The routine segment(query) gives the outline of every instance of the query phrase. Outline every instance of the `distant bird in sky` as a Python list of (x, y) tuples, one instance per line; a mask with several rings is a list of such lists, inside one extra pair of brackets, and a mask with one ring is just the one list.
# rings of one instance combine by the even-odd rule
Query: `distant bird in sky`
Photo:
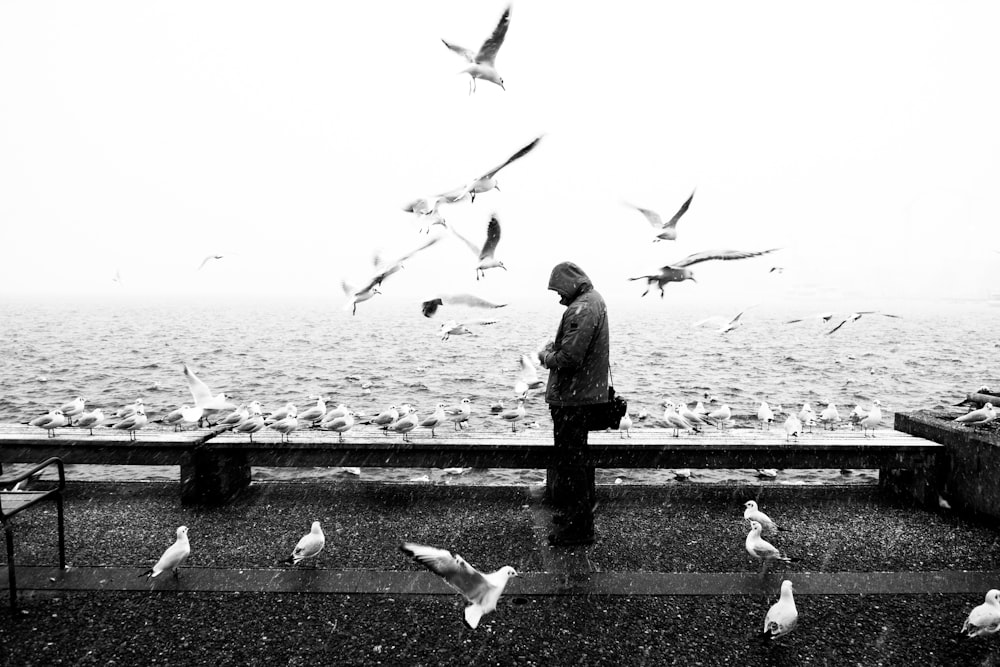
[(468, 195), (473, 204), (476, 195), (495, 189), (499, 190), (496, 174), (503, 168), (534, 150), (543, 136), (541, 134), (498, 165), (485, 173), (475, 178), (467, 184), (440, 196), (449, 199), (457, 201)]
[(714, 316), (700, 320), (691, 325), (694, 327), (698, 327), (708, 323), (721, 323), (717, 333), (726, 334), (742, 326), (742, 316), (748, 308), (741, 311), (733, 317), (728, 320), (720, 316)]
[(750, 258), (773, 252), (780, 248), (774, 248), (762, 251), (752, 251), (720, 250), (704, 251), (690, 255), (674, 263), (661, 267), (658, 273), (630, 278), (632, 281), (645, 279), (649, 285), (642, 296), (646, 295), (655, 283), (658, 287), (663, 298), (664, 293), (664, 285), (670, 282), (682, 282), (686, 280), (696, 281), (692, 272), (688, 267), (701, 262), (712, 260), (721, 260), (725, 261)]
[(664, 223), (660, 217), (655, 211), (630, 204), (625, 204), (635, 209), (645, 216), (647, 220), (654, 229), (659, 230), (652, 241), (657, 242), (663, 240), (676, 240), (677, 236), (676, 226), (678, 221), (687, 211), (693, 199), (694, 191), (692, 193), (670, 220)]
[(344, 305), (344, 310), (351, 308), (352, 314), (356, 314), (357, 304), (370, 299), (376, 294), (382, 294), (377, 288), (386, 279), (403, 268), (403, 262), (411, 258), (419, 252), (432, 246), (441, 240), (441, 236), (437, 235), (430, 238), (419, 245), (390, 262), (383, 262), (379, 253), (375, 253), (373, 259), (374, 273), (368, 277), (360, 287), (355, 288), (345, 281), (341, 281), (342, 288), (348, 299)]
[(479, 261), (476, 267), (476, 279), (479, 280), (481, 276), (485, 277), (485, 270), (492, 268), (501, 268), (507, 270), (502, 261), (495, 259), (495, 251), (500, 239), (501, 233), (500, 222), (494, 213), (489, 222), (487, 228), (487, 238), (481, 249), (456, 231), (452, 230), (456, 237), (464, 242), (474, 254), (478, 254)]
[(789, 633), (796, 628), (798, 615), (793, 596), (793, 583), (789, 580), (784, 580), (781, 585), (780, 598), (769, 609), (765, 617), (762, 636), (765, 639), (776, 639)]
[(309, 558), (314, 558), (321, 552), (325, 545), (325, 536), (321, 528), (319, 521), (312, 521), (310, 532), (301, 537), (290, 556), (282, 562), (295, 565), (303, 560)]
[(485, 574), (473, 567), (460, 556), (443, 549), (411, 543), (403, 543), (400, 547), (401, 551), (444, 579), (446, 583), (464, 596), (471, 603), (464, 611), (465, 622), (470, 628), (475, 629), (483, 616), (494, 611), (501, 596), (510, 578), (519, 575), (513, 567), (505, 566), (493, 573)]
[(118, 285), (123, 285), (123, 283), (120, 272), (119, 270), (116, 270), (115, 275), (112, 279), (112, 282), (116, 282), (120, 284)]
[(460, 294), (443, 294), (429, 300), (423, 301), (421, 305), (422, 312), (424, 316), (429, 318), (434, 316), (440, 307), (446, 305), (462, 305), (479, 308), (490, 309), (505, 307), (508, 304), (498, 304), (487, 300), (472, 294), (462, 293)]
[(180, 567), (190, 554), (190, 545), (188, 537), (188, 530), (186, 526), (179, 526), (176, 531), (176, 541), (164, 551), (160, 558), (151, 568), (139, 575), (139, 577), (155, 578), (164, 571), (172, 571), (175, 577), (178, 576)]
[(783, 273), (784, 269), (783, 267), (773, 266), (769, 269), (769, 273), (779, 273), (777, 274)]
[(882, 313), (875, 311), (857, 311), (850, 314), (826, 334), (831, 334), (837, 331), (848, 322), (854, 322), (860, 319), (863, 315), (870, 314), (878, 314), (887, 317), (900, 319), (900, 316), (892, 314)]
[(802, 322), (809, 319), (819, 319), (825, 323), (829, 322), (834, 316), (834, 313), (830, 312), (824, 312), (812, 316), (795, 319), (787, 321), (786, 323), (795, 323)]
[(491, 36), (483, 43), (478, 52), (442, 40), (446, 47), (465, 58), (471, 64), (462, 72), (470, 74), (470, 94), (476, 90), (476, 78), (492, 82), (505, 90), (503, 80), (495, 67), (495, 60), (499, 49), (502, 45), (508, 29), (512, 5), (508, 5), (505, 9)]
[(986, 593), (984, 602), (973, 609), (963, 624), (961, 632), (972, 638), (996, 633), (1000, 628), (1000, 590), (992, 589)]
[(210, 260), (215, 259), (222, 259), (224, 255), (207, 255), (202, 261), (198, 267), (198, 270), (201, 270)]

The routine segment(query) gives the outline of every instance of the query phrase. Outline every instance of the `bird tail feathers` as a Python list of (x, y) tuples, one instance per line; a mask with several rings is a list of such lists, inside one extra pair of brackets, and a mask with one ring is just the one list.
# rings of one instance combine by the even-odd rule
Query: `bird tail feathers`
[(466, 624), (472, 629), (476, 629), (483, 615), (483, 611), (481, 607), (475, 604), (465, 607), (464, 616)]

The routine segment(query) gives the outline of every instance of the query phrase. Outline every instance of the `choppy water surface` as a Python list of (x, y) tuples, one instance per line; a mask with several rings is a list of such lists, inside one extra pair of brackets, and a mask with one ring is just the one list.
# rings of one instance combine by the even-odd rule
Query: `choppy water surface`
[[(485, 431), (505, 431), (509, 426), (489, 414), (489, 404), (512, 396), (518, 357), (552, 337), (562, 310), (560, 306), (509, 307), (491, 312), (460, 310), (426, 320), (415, 307), (395, 309), (389, 304), (362, 303), (355, 317), (334, 307), (270, 302), (255, 304), (102, 304), (0, 303), (0, 422), (25, 422), (79, 394), (88, 398), (88, 406), (113, 410), (142, 397), (152, 418), (191, 400), (180, 366), (187, 362), (215, 392), (225, 391), (240, 402), (259, 399), (268, 410), (292, 402), (302, 408), (318, 393), (368, 415), (392, 404), (409, 403), (428, 413), (438, 401), (450, 404), (469, 397), (474, 405), (473, 427)], [(659, 416), (663, 398), (691, 403), (709, 392), (738, 413), (755, 413), (760, 399), (787, 407), (835, 401), (844, 417), (855, 404), (881, 400), (887, 428), (893, 413), (953, 404), (981, 385), (999, 386), (1000, 308), (952, 305), (918, 312), (901, 311), (902, 320), (869, 315), (831, 335), (818, 320), (788, 325), (787, 320), (810, 313), (749, 311), (741, 328), (722, 337), (714, 327), (692, 327), (692, 323), (712, 312), (675, 308), (657, 301), (611, 310), (612, 370), (617, 391), (627, 397), (633, 415), (641, 409)], [(495, 317), (497, 324), (474, 327), (479, 334), (442, 341), (437, 330), (447, 317), (475, 319)], [(533, 482), (539, 471), (491, 471), (493, 483)], [(545, 402), (537, 398), (526, 403), (527, 420), (550, 429)], [(694, 471), (697, 479), (719, 481), (745, 475), (723, 471)], [(611, 471), (629, 481), (659, 474), (649, 471)], [(812, 472), (788, 472), (782, 478), (807, 482)], [(266, 478), (282, 478), (285, 470), (262, 471)], [(414, 477), (415, 471), (399, 471), (396, 476)], [(370, 394), (361, 388), (370, 381)]]

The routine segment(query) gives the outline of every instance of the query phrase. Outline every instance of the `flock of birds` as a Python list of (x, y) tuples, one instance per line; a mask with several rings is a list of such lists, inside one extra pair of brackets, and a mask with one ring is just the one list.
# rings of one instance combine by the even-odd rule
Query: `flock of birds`
[[(440, 577), (469, 603), (463, 611), (464, 622), (472, 629), (477, 628), (482, 618), (495, 610), (510, 578), (520, 576), (512, 566), (506, 566), (487, 574), (474, 567), (459, 555), (445, 549), (405, 541), (399, 547), (401, 551)], [(745, 551), (762, 565), (759, 573), (762, 579), (772, 563), (790, 564), (797, 562), (797, 558), (787, 556), (761, 536), (765, 527), (771, 534), (783, 530), (767, 515), (760, 510), (754, 499), (744, 502), (743, 519), (749, 523), (750, 529), (745, 540)], [(793, 581), (785, 579), (781, 582), (779, 599), (769, 607), (764, 617), (761, 638), (771, 641), (785, 636), (797, 628), (799, 617), (794, 598)], [(996, 633), (1000, 628), (1000, 589), (987, 592), (984, 603), (972, 609), (960, 631), (971, 638)], [(179, 526), (176, 531), (176, 540), (164, 552), (154, 565), (142, 573), (140, 577), (154, 578), (165, 572), (170, 572), (177, 578), (181, 566), (191, 553), (187, 526)], [(293, 565), (318, 556), (325, 546), (326, 540), (319, 521), (313, 521), (309, 532), (302, 536), (283, 563)]]

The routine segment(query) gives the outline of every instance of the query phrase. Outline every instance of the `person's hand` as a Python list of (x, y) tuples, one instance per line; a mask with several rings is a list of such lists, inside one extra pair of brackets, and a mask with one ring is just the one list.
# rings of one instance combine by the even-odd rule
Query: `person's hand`
[(543, 367), (547, 368), (545, 363), (545, 359), (546, 355), (552, 352), (554, 348), (554, 344), (552, 341), (548, 341), (542, 349), (538, 352), (538, 356), (539, 362)]

